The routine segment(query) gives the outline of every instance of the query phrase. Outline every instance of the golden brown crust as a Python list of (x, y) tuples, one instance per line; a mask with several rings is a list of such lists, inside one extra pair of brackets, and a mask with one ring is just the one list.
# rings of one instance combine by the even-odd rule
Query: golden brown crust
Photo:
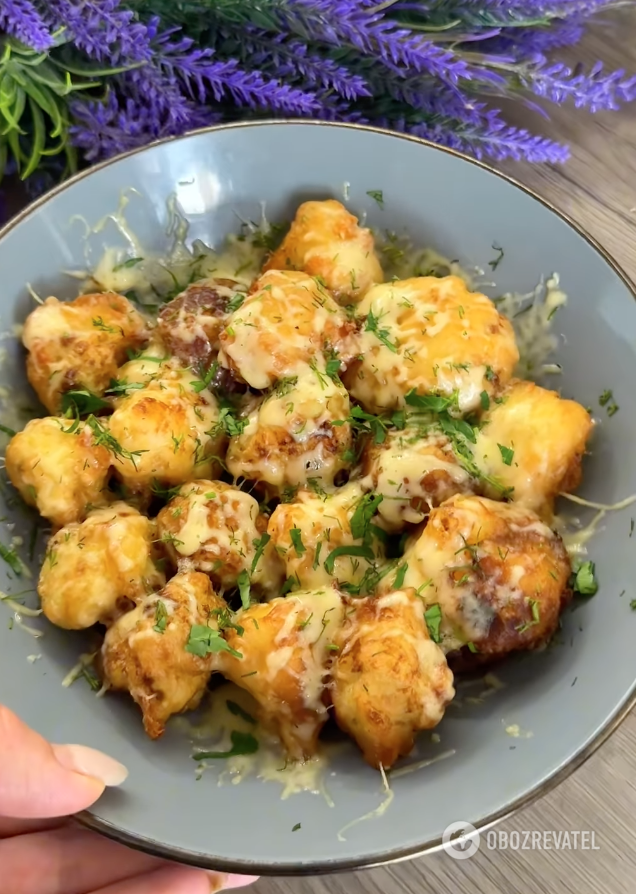
[(22, 340), (29, 353), (27, 359), (27, 373), (29, 381), (43, 404), (52, 413), (58, 412), (62, 393), (71, 389), (87, 389), (99, 395), (103, 394), (130, 350), (136, 350), (147, 342), (149, 333), (146, 322), (125, 297), (112, 293), (85, 294), (69, 302), (61, 302), (51, 296), (28, 316), (24, 326)]

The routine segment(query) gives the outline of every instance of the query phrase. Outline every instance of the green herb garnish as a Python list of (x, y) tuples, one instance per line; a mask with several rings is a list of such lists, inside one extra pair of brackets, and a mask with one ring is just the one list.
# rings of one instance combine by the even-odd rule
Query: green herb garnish
[(114, 273), (120, 270), (125, 269), (131, 268), (144, 261), (144, 258), (140, 257), (134, 257), (127, 260), (116, 265), (112, 269)]
[(302, 554), (306, 552), (306, 548), (302, 540), (302, 536), (300, 528), (292, 528), (289, 532), (291, 541), (294, 548), (297, 556), (301, 556)]
[(493, 251), (498, 252), (498, 256), (492, 260), (488, 262), (489, 265), (494, 272), (501, 262), (504, 256), (504, 250), (500, 246), (493, 242), (492, 247)]
[(497, 443), (498, 448), (500, 452), (503, 463), (508, 466), (511, 466), (514, 456), (514, 450), (511, 448)]
[(482, 410), (487, 411), (490, 407), (490, 398), (487, 392), (485, 390), (480, 393), (480, 403)]
[(248, 571), (244, 569), (240, 573), (237, 579), (237, 583), (241, 600), (242, 609), (248, 609), (251, 603), (250, 598), (250, 585), (251, 587), (250, 577)]
[(22, 563), (16, 552), (16, 550), (8, 547), (1, 543), (0, 544), (0, 556), (18, 576), (22, 574), (23, 568)]
[(258, 740), (251, 734), (238, 731), (231, 731), (231, 740), (232, 746), (230, 750), (224, 752), (212, 751), (194, 753), (193, 759), (199, 761), (211, 759), (223, 759), (237, 756), (250, 755), (256, 753), (259, 747)]
[(16, 435), (16, 431), (4, 425), (0, 424), (0, 431), (12, 437)]
[(587, 561), (581, 565), (572, 575), (570, 579), (570, 587), (574, 592), (584, 596), (592, 596), (596, 594), (598, 590), (598, 584), (595, 574), (595, 563), (591, 561)]
[(266, 532), (261, 535), (260, 540), (253, 540), (253, 544), (256, 550), (251, 567), (251, 573), (254, 573), (266, 547), (271, 539), (271, 535)]
[(167, 625), (168, 615), (167, 609), (163, 601), (159, 600), (156, 605), (155, 614), (155, 624), (153, 628), (155, 632), (163, 634), (165, 631)]
[(380, 209), (384, 209), (384, 205), (383, 190), (370, 190), (365, 193), (375, 201), (378, 205)]
[(61, 407), (62, 413), (67, 414), (71, 412), (81, 415), (96, 413), (103, 409), (111, 409), (110, 404), (98, 396), (86, 389), (80, 390), (71, 390), (64, 393), (61, 400)]
[(441, 641), (440, 626), (441, 628), (442, 615), (441, 606), (437, 603), (427, 608), (424, 613), (424, 616), (431, 639), (436, 643), (440, 643)]
[(225, 651), (237, 658), (242, 659), (242, 654), (232, 648), (222, 636), (219, 631), (206, 625), (193, 625), (185, 649), (188, 652), (202, 658), (209, 654), (218, 653)]
[(235, 716), (237, 716), (248, 722), (252, 724), (256, 724), (256, 720), (246, 711), (237, 703), (231, 700), (227, 700), (226, 703), (228, 710)]
[(365, 330), (373, 333), (379, 341), (387, 347), (392, 353), (398, 353), (398, 345), (390, 341), (390, 330), (386, 328), (379, 328), (380, 317), (376, 317), (372, 310), (370, 310), (365, 323)]
[(335, 562), (340, 556), (360, 557), (372, 562), (375, 557), (373, 551), (370, 546), (363, 545), (359, 546), (353, 545), (343, 545), (332, 550), (324, 563), (324, 567), (328, 574), (333, 575), (335, 566)]

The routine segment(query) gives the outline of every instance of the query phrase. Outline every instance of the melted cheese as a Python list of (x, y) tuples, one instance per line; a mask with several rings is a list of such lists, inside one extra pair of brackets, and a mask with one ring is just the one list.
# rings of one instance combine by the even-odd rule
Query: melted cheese
[(405, 405), (404, 395), (413, 388), (421, 392), (436, 392), (451, 396), (456, 392), (460, 411), (467, 412), (479, 406), (481, 392), (493, 393), (495, 376), (501, 385), (508, 382), (518, 358), (512, 327), (486, 296), (468, 291), (462, 279), (450, 276), (445, 278), (425, 277), (374, 286), (359, 305), (359, 315), (368, 317), (360, 336), (360, 364), (346, 382), (352, 394), (374, 412)]

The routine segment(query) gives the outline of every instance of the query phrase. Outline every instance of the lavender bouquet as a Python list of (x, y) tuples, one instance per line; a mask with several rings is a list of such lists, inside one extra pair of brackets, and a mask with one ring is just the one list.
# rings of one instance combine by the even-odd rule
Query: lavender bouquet
[(594, 111), (614, 109), (636, 97), (636, 77), (604, 71), (600, 62), (587, 71), (548, 60), (546, 54), (579, 41), (588, 22), (609, 9), (632, 4), (627, 0), (242, 0), (0, 0), (0, 172), (14, 172), (41, 188), (84, 164), (102, 159), (168, 135), (227, 120), (270, 117), (314, 118), (374, 124), (417, 135), (481, 157), (557, 163), (567, 159), (568, 147), (507, 124), (496, 106), (500, 97), (515, 97), (534, 109), (538, 98)]

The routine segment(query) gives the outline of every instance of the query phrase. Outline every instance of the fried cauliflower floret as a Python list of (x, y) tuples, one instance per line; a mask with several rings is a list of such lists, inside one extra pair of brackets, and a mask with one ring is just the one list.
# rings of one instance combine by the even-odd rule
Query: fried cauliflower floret
[(358, 305), (357, 313), (366, 319), (359, 337), (359, 359), (348, 368), (344, 380), (351, 393), (368, 410), (376, 413), (405, 406), (405, 395), (413, 389), (421, 393), (436, 393), (451, 397), (456, 392), (460, 411), (466, 413), (479, 407), (482, 393), (491, 394), (508, 383), (519, 357), (512, 326), (497, 310), (492, 301), (482, 294), (468, 291), (463, 280), (456, 276), (441, 277), (421, 277), (374, 286)]
[(222, 349), (219, 355), (219, 362), (253, 388), (263, 390), (270, 388), (279, 380), (296, 374), (299, 366), (320, 357), (328, 349), (334, 351), (344, 363), (348, 362), (356, 351), (352, 336), (355, 327), (322, 284), (312, 277), (300, 272), (270, 270), (257, 280), (250, 295), (239, 309), (230, 316), (220, 336)]
[(283, 582), (283, 567), (273, 546), (263, 535), (267, 529), (267, 519), (260, 511), (258, 503), (251, 495), (220, 481), (198, 480), (183, 486), (180, 491), (159, 513), (157, 520), (158, 535), (174, 563), (186, 560), (195, 569), (209, 574), (215, 586), (228, 589), (236, 586), (239, 575), (244, 571), (249, 574), (251, 583), (267, 593), (275, 592)]
[(163, 734), (167, 721), (172, 715), (195, 709), (203, 696), (212, 671), (215, 657), (213, 653), (199, 655), (188, 648), (193, 626), (205, 627), (211, 614), (225, 607), (225, 603), (214, 593), (208, 576), (199, 572), (188, 572), (174, 576), (160, 592), (150, 594), (133, 610), (119, 618), (107, 631), (102, 649), (102, 664), (105, 680), (114, 690), (128, 690), (142, 711), (145, 730), (152, 739), (157, 739)]
[(424, 606), (413, 590), (401, 590), (379, 597), (346, 600), (344, 625), (335, 633), (334, 643), (338, 648), (332, 670), (331, 695), (338, 725), (357, 742), (367, 763), (374, 767), (388, 769), (400, 758), (412, 752), (417, 731), (434, 728), (441, 720), (446, 707), (454, 696), (453, 677), (442, 650), (431, 640), (424, 617)]
[(118, 367), (126, 358), (127, 351), (137, 349), (148, 340), (149, 334), (145, 321), (126, 298), (117, 293), (85, 294), (70, 302), (61, 302), (52, 296), (28, 315), (24, 325), (22, 337), (23, 343), (28, 352), (27, 373), (29, 381), (44, 406), (53, 414), (59, 410), (62, 393), (70, 389), (86, 389), (100, 395), (106, 390)]
[(332, 380), (316, 364), (313, 369), (307, 367), (293, 378), (280, 382), (273, 391), (250, 411), (242, 433), (230, 439), (226, 461), (228, 469), (235, 477), (262, 482), (266, 490), (274, 494), (281, 493), (287, 488), (306, 484), (313, 479), (325, 486), (331, 485), (339, 472), (347, 467), (352, 443), (351, 427), (347, 421), (350, 409), (349, 396), (340, 382)]
[(322, 699), (333, 654), (330, 646), (343, 618), (342, 597), (336, 589), (326, 588), (321, 590), (302, 592), (261, 604), (254, 604), (248, 609), (237, 614), (236, 621), (241, 630), (228, 629), (225, 635), (230, 646), (240, 654), (241, 658), (224, 651), (216, 655), (216, 667), (225, 677), (250, 693), (259, 704), (260, 720), (266, 728), (279, 737), (292, 761), (311, 758), (316, 752), (319, 733), (329, 715)]
[[(482, 417), (474, 449), (475, 460), (483, 475), (493, 477), (507, 488), (512, 488), (511, 499), (550, 518), (555, 497), (561, 492), (570, 492), (577, 488), (581, 480), (581, 461), (593, 425), (589, 413), (575, 401), (562, 399), (556, 392), (547, 390), (531, 382), (514, 380)], [(493, 497), (498, 496), (492, 488), (487, 488), (486, 493)]]
[(342, 204), (334, 200), (305, 202), (299, 207), (291, 227), (282, 244), (269, 260), (264, 269), (282, 270), (291, 269), (303, 271), (311, 276), (319, 277), (340, 303), (349, 304), (360, 300), (372, 285), (384, 281), (383, 272), (375, 250), (373, 235), (369, 229), (360, 227), (357, 218), (348, 212)]
[(219, 408), (215, 397), (198, 383), (190, 370), (165, 365), (141, 388), (129, 391), (126, 396), (117, 401), (117, 406), (109, 421), (110, 432), (121, 449), (114, 465), (116, 472), (131, 492), (145, 492), (155, 482), (163, 486), (176, 486), (197, 478), (213, 478), (218, 464), (216, 460), (224, 445), (224, 435), (219, 424)]
[(357, 482), (352, 482), (329, 494), (318, 494), (306, 490), (298, 492), (293, 503), (282, 503), (274, 510), (268, 525), (271, 542), (282, 559), (288, 580), (298, 589), (310, 589), (334, 585), (335, 580), (342, 585), (358, 586), (375, 572), (384, 554), (382, 542), (370, 534), (374, 507)]
[(111, 456), (107, 448), (95, 444), (93, 433), (89, 425), (81, 424), (74, 430), (72, 423), (52, 416), (31, 420), (24, 429), (13, 437), (7, 446), (5, 460), (8, 477), (28, 505), (35, 506), (40, 514), (57, 527), (83, 519), (91, 508), (107, 502), (107, 485)]
[(406, 567), (404, 586), (415, 588), (428, 607), (427, 617), (446, 653), (468, 646), (475, 657), (483, 661), (502, 657), (509, 652), (536, 648), (546, 643), (555, 631), (560, 614), (571, 596), (567, 586), (572, 567), (561, 539), (530, 510), (512, 504), (496, 502), (483, 497), (457, 495), (433, 510), (423, 531), (410, 539), (402, 559)]
[(398, 532), (407, 524), (416, 524), (422, 521), (431, 509), (457, 493), (474, 493), (479, 484), (460, 464), (448, 438), (443, 433), (423, 433), (414, 426), (401, 431), (388, 431), (382, 445), (369, 441), (365, 447), (363, 455), (363, 484), (369, 490), (384, 497), (378, 507), (379, 514), (392, 531)]
[(212, 278), (192, 285), (163, 308), (158, 319), (158, 329), (169, 351), (179, 359), (184, 365), (199, 369), (207, 370), (217, 356), (220, 345), (219, 337), (229, 312), (237, 305), (243, 302), (247, 290), (245, 286), (233, 280)]
[(115, 503), (110, 506), (92, 511), (82, 523), (72, 523), (59, 530), (49, 541), (45, 558), (39, 577), (38, 590), (44, 615), (55, 625), (67, 629), (85, 629), (97, 623), (107, 624), (138, 601), (154, 588), (163, 585), (163, 576), (153, 561), (154, 526), (150, 520), (125, 503)]

